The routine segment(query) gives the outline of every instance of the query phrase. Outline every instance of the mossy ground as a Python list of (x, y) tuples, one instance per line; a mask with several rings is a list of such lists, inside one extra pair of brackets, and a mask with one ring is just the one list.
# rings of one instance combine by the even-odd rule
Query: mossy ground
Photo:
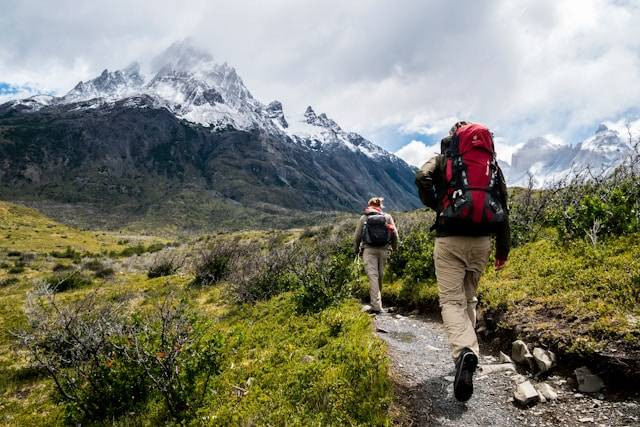
[(491, 268), (481, 281), (480, 292), (482, 304), (488, 309), (506, 313), (502, 327), (516, 327), (539, 336), (542, 341), (553, 343), (565, 351), (579, 354), (628, 349), (638, 352), (640, 339), (640, 248), (638, 234), (610, 238), (596, 245), (581, 240), (562, 245), (552, 234), (546, 238), (524, 245), (513, 250), (506, 268), (498, 273)]

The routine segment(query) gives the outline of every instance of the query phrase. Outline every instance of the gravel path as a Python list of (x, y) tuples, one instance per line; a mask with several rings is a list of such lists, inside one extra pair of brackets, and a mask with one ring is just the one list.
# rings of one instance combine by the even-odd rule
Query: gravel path
[[(443, 326), (439, 321), (419, 316), (394, 314), (376, 315), (375, 323), (379, 336), (387, 342), (392, 363), (392, 375), (396, 389), (396, 403), (400, 408), (397, 423), (401, 425), (422, 426), (442, 425), (447, 426), (620, 426), (640, 426), (640, 398), (639, 394), (621, 396), (613, 394), (585, 395), (573, 391), (571, 380), (555, 376), (547, 378), (546, 382), (554, 387), (559, 396), (557, 401), (544, 403), (525, 409), (514, 406), (512, 397), (516, 386), (514, 380), (516, 373), (509, 370), (494, 370), (499, 361), (495, 356), (482, 354), (474, 383), (474, 395), (468, 403), (457, 402), (453, 396), (453, 362), (451, 358)], [(529, 378), (536, 385), (537, 380)]]

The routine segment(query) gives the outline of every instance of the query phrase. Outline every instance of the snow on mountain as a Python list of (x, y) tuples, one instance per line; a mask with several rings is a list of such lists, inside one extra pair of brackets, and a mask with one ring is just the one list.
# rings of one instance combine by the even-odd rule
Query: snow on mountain
[(629, 139), (622, 136), (619, 130), (613, 129), (602, 123), (596, 131), (594, 135), (573, 146), (559, 141), (553, 141), (543, 137), (534, 138), (528, 141), (513, 153), (511, 165), (505, 166), (504, 170), (509, 185), (528, 186), (529, 175), (533, 177), (535, 185), (539, 187), (546, 186), (566, 177), (577, 171), (589, 169), (595, 174), (608, 173), (621, 164), (631, 152), (632, 148), (629, 143)]
[(77, 104), (76, 109), (88, 109), (118, 102), (130, 107), (149, 108), (165, 108), (181, 119), (213, 128), (226, 128), (230, 126), (239, 130), (259, 130), (287, 138), (310, 150), (325, 150), (343, 148), (362, 153), (370, 157), (385, 156), (397, 160), (394, 156), (357, 134), (345, 131), (334, 121), (323, 114), (317, 115), (310, 106), (302, 116), (289, 118), (285, 116), (281, 103), (277, 100), (265, 105), (254, 98), (234, 68), (225, 63), (217, 64), (211, 55), (192, 46), (188, 40), (174, 44), (152, 60), (151, 65), (154, 75), (148, 82), (141, 73), (137, 62), (122, 70), (110, 71), (105, 69), (98, 77), (85, 82), (81, 81), (63, 97), (44, 99), (30, 99), (18, 101), (24, 110), (36, 111), (45, 106), (54, 105)]
[(370, 157), (381, 156), (389, 156), (390, 154), (381, 148), (372, 143), (356, 133), (350, 132), (346, 132), (333, 120), (329, 118), (323, 113), (317, 115), (311, 106), (308, 106), (303, 116), (290, 119), (284, 130), (291, 139), (314, 150), (323, 150), (330, 149), (337, 146), (343, 146), (354, 152), (358, 151)]
[(142, 87), (144, 80), (140, 73), (140, 68), (138, 63), (134, 63), (122, 70), (111, 72), (106, 69), (97, 77), (86, 82), (81, 81), (69, 92), (58, 101), (61, 103), (69, 103), (83, 101), (98, 98), (103, 98), (109, 100), (117, 100), (138, 93)]

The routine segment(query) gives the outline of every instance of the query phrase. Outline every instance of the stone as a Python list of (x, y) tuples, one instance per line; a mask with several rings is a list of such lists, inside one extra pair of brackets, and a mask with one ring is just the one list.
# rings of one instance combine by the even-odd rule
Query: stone
[(531, 369), (533, 369), (534, 362), (533, 357), (529, 350), (527, 346), (522, 340), (517, 340), (512, 343), (512, 353), (511, 358), (517, 363), (528, 366)]
[(523, 382), (527, 381), (526, 377), (520, 374), (516, 374), (511, 377), (512, 380), (517, 384), (523, 383)]
[(501, 351), (499, 354), (499, 362), (502, 363), (513, 363), (513, 360), (507, 355), (503, 352)]
[(370, 305), (363, 305), (361, 308), (361, 312), (370, 312), (372, 310), (372, 306)]
[(540, 398), (538, 393), (530, 381), (526, 381), (518, 385), (514, 394), (514, 398), (516, 402), (524, 406), (534, 404), (538, 402)]
[(482, 365), (481, 364), (480, 368), (484, 374), (491, 374), (496, 372), (507, 371), (514, 371), (515, 373), (515, 366), (511, 363), (504, 363), (500, 364)]
[(308, 364), (313, 362), (314, 360), (315, 362), (315, 357), (314, 357), (310, 355), (305, 355), (301, 358), (301, 362), (305, 364)]
[(584, 418), (579, 418), (578, 421), (584, 423), (593, 423), (595, 422), (593, 417), (582, 417)]
[(558, 399), (558, 395), (554, 389), (553, 388), (553, 387), (546, 383), (541, 383), (537, 385), (537, 389), (540, 394), (546, 398), (546, 400), (550, 401), (554, 401)]
[(605, 385), (601, 378), (593, 373), (585, 366), (578, 368), (574, 371), (575, 373), (578, 384), (578, 389), (580, 392), (591, 393), (596, 393), (603, 389)]
[(444, 379), (449, 382), (454, 382), (455, 378), (454, 376), (445, 376)]
[(556, 365), (556, 357), (554, 353), (550, 351), (537, 347), (533, 351), (533, 357), (541, 373), (542, 372), (546, 372)]

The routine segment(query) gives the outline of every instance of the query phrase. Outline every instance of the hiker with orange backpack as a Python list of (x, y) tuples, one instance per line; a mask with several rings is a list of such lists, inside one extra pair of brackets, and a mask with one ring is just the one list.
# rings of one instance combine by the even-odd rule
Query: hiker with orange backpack
[(381, 293), (383, 279), (384, 267), (390, 249), (396, 250), (398, 243), (398, 233), (392, 216), (383, 212), (383, 197), (374, 197), (369, 200), (368, 204), (358, 222), (355, 233), (355, 253), (362, 256), (365, 270), (370, 283), (370, 298), (371, 312), (380, 313), (384, 311), (382, 306)]
[(496, 158), (492, 134), (484, 125), (461, 121), (456, 123), (441, 143), (441, 154), (436, 156), (423, 165), (416, 175), (416, 183), (422, 203), (436, 211), (436, 221), (432, 228), (436, 231), (434, 259), (442, 317), (455, 363), (454, 396), (461, 401), (466, 401), (473, 395), (473, 375), (478, 364), (479, 348), (475, 331), (478, 282), (487, 264), (491, 248), (491, 235), (496, 235), (495, 269), (502, 269), (507, 261), (510, 245), (510, 237), (506, 183)]

